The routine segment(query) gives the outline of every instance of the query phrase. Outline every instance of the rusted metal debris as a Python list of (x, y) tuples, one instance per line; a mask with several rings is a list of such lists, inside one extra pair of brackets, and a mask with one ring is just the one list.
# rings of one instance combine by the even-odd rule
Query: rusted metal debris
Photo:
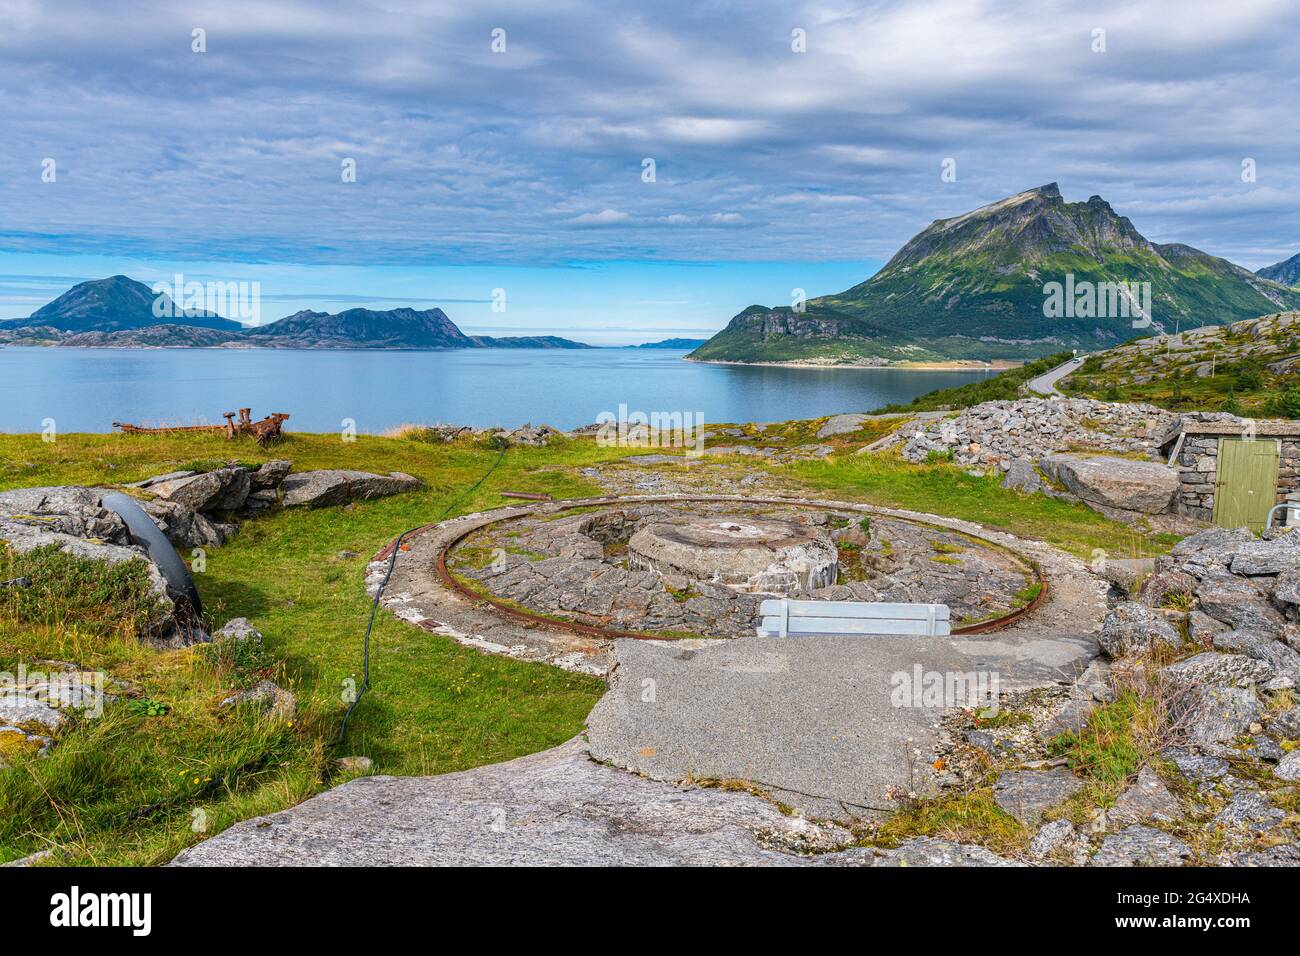
[(144, 427), (126, 423), (114, 422), (113, 427), (129, 434), (161, 434), (177, 432), (191, 432), (224, 433), (227, 439), (233, 439), (238, 436), (252, 435), (260, 446), (281, 438), (282, 423), (291, 417), (286, 413), (275, 413), (255, 422), (251, 420), (251, 408), (243, 408), (235, 412), (224, 413), (225, 425)]

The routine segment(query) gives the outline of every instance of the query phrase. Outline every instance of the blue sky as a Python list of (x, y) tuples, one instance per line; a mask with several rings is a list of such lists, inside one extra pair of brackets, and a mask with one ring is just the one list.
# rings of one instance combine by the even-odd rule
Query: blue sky
[[(173, 276), (261, 282), (264, 320), (304, 308), (439, 306), (470, 331), (555, 333), (600, 343), (711, 333), (751, 302), (784, 303), (796, 285), (816, 296), (860, 282), (928, 222), (1054, 180), (1070, 201), (1101, 194), (1153, 241), (1183, 241), (1254, 269), (1300, 252), (1300, 78), (1294, 48), (1300, 9), (1292, 0), (1079, 3), (1060, 0), (919, 0), (907, 3), (558, 0), (551, 2), (301, 2), (233, 0), (219, 4), (9, 0), (0, 9), (0, 317), (23, 316), (77, 279), (122, 272), (145, 281)], [(507, 312), (493, 314), (486, 302), (493, 288), (507, 289)], [(956, 160), (956, 181), (941, 178), (944, 159)], [(203, 30), (207, 52), (192, 52), (194, 30)], [(345, 161), (356, 161), (356, 182), (342, 182)], [(55, 182), (42, 182), (44, 160), (54, 159)], [(492, 51), (493, 30), (505, 30), (505, 50)], [(792, 48), (794, 30), (806, 37), (805, 53)], [(655, 160), (654, 182), (643, 179), (646, 158)]]

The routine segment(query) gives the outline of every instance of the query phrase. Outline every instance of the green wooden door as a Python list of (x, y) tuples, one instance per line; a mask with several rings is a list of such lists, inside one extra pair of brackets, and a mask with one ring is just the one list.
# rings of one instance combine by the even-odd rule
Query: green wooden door
[(1215, 525), (1227, 528), (1248, 527), (1257, 532), (1263, 531), (1269, 510), (1276, 502), (1277, 479), (1279, 454), (1276, 441), (1272, 439), (1247, 440), (1231, 438), (1220, 438), (1213, 515)]

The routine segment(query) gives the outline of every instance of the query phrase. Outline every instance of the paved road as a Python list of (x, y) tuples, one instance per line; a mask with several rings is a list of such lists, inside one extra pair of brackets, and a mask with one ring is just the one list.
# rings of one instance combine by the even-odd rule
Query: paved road
[(1048, 396), (1061, 394), (1056, 387), (1056, 383), (1066, 376), (1079, 368), (1089, 356), (1081, 355), (1070, 360), (1029, 381), (1027, 385), (1029, 390), (1038, 394)]

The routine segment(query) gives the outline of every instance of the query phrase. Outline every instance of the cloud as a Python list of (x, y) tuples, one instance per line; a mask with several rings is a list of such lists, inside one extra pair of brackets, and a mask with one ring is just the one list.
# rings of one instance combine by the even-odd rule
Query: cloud
[[(1271, 250), (1300, 249), (1291, 223), (1300, 220), (1300, 129), (1295, 122), (1300, 85), (1292, 48), (1300, 11), (1291, 0), (1186, 0), (1179, 8), (1114, 0), (881, 0), (867, 4), (764, 0), (745, 5), (666, 0), (651, 12), (631, 0), (567, 0), (550, 6), (501, 0), (461, 5), (374, 1), (237, 0), (197, 11), (158, 0), (108, 6), (98, 0), (14, 1), (0, 6), (0, 62), (2, 250), (317, 263), (557, 263), (593, 258), (744, 259), (886, 258), (925, 224), (1043, 182), (1058, 181), (1069, 199), (1100, 193), (1153, 239), (1186, 241), (1256, 267)], [(1257, 159), (1258, 181), (1240, 181), (1242, 158)], [(191, 53), (191, 30), (206, 29), (207, 53)], [(57, 182), (41, 182), (41, 161), (57, 161)], [(506, 29), (506, 52), (492, 52), (491, 29)], [(793, 27), (806, 31), (806, 53), (791, 50)], [(957, 182), (940, 178), (946, 158), (956, 159)], [(356, 160), (356, 183), (341, 179), (343, 160)], [(1092, 52), (1095, 29), (1105, 29), (1106, 52)], [(657, 162), (654, 182), (641, 179), (646, 156)]]
[(587, 212), (572, 218), (566, 221), (578, 225), (591, 225), (600, 226), (620, 224), (629, 221), (630, 217), (627, 213), (607, 208), (599, 212)]

